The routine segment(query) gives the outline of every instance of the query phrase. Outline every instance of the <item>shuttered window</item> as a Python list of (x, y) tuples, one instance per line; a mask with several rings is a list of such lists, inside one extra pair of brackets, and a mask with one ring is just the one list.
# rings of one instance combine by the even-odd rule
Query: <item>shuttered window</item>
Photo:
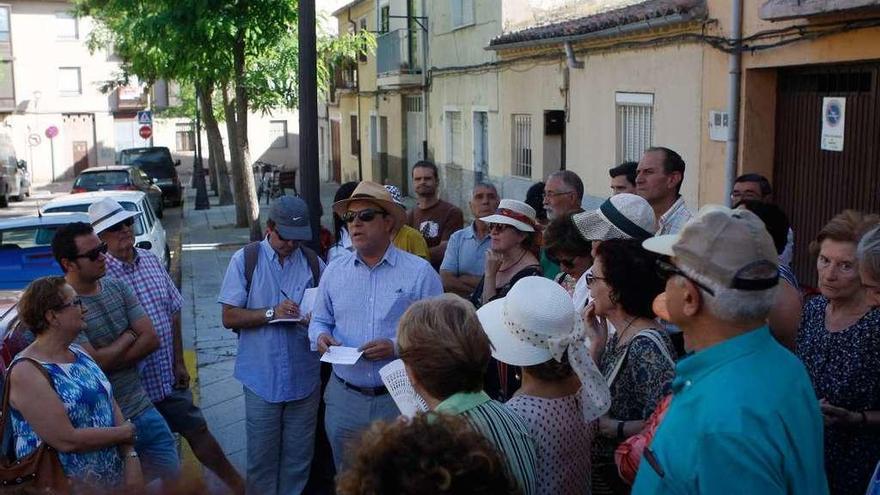
[(474, 24), (474, 0), (450, 0), (451, 4), (451, 15), (452, 27), (453, 29)]
[(175, 127), (176, 147), (176, 151), (191, 151), (195, 150), (194, 128), (192, 123), (177, 123)]
[(461, 166), (463, 161), (462, 158), (462, 124), (460, 111), (445, 111), (446, 151), (447, 163)]
[(531, 179), (532, 171), (531, 124), (531, 115), (525, 114), (514, 114), (512, 117), (512, 154), (513, 160), (512, 175)]
[(643, 93), (619, 93), (615, 94), (617, 113), (617, 162), (632, 161), (638, 161), (645, 150), (652, 146), (653, 130), (653, 94)]

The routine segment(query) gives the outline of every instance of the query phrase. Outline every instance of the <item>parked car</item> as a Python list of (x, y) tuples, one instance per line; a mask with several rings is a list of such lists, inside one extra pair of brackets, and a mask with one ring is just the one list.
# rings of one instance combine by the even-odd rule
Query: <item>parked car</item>
[(94, 191), (117, 190), (125, 190), (142, 191), (147, 194), (157, 218), (163, 218), (164, 210), (161, 189), (138, 166), (105, 166), (84, 169), (75, 180), (71, 192), (73, 194)]
[(19, 181), (20, 193), (18, 196), (17, 200), (21, 200), (25, 197), (30, 197), (31, 179), (30, 174), (27, 167), (27, 162), (23, 160), (18, 160), (19, 176)]
[(166, 147), (145, 147), (143, 148), (133, 148), (122, 150), (119, 154), (118, 163), (122, 165), (136, 165), (141, 167), (150, 177), (155, 179), (157, 184), (162, 190), (163, 199), (172, 206), (181, 206), (183, 199), (183, 190), (175, 167), (180, 166), (180, 160), (173, 160), (170, 150)]
[(23, 171), (16, 156), (11, 139), (7, 133), (0, 131), (0, 207), (6, 207), (10, 201), (20, 201), (25, 193), (29, 193), (29, 184), (27, 190), (22, 191), (22, 177), (26, 172), (26, 167)]
[(43, 276), (63, 274), (52, 254), (51, 242), (57, 228), (72, 222), (89, 222), (88, 213), (49, 213), (44, 215), (33, 215), (0, 220), (0, 289), (23, 289), (33, 280)]
[(103, 197), (109, 197), (120, 203), (123, 208), (130, 211), (138, 211), (142, 214), (135, 217), (134, 230), (136, 246), (150, 250), (164, 262), (167, 270), (170, 266), (170, 253), (167, 243), (165, 230), (161, 222), (156, 216), (150, 203), (147, 199), (146, 194), (140, 191), (98, 191), (70, 195), (54, 199), (42, 206), (41, 210), (43, 214), (59, 212), (87, 212), (90, 205)]

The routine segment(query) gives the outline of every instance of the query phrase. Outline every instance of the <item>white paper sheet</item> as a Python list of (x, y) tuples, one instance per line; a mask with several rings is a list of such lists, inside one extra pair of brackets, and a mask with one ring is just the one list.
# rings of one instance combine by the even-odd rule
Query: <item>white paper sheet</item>
[(413, 388), (404, 368), (402, 360), (398, 359), (391, 362), (378, 371), (382, 380), (402, 415), (411, 418), (418, 412), (424, 412), (428, 410), (427, 404), (424, 400)]
[(297, 323), (302, 321), (302, 318), (279, 318), (271, 320), (267, 323), (272, 324), (288, 324)]
[(327, 363), (345, 365), (352, 365), (356, 363), (363, 353), (356, 348), (352, 347), (336, 346), (330, 346), (327, 352), (323, 354), (320, 360)]

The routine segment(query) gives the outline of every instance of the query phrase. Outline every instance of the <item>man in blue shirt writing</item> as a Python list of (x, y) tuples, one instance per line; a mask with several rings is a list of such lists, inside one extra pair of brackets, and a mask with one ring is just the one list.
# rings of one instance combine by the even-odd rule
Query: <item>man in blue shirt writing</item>
[(441, 279), (426, 260), (398, 249), (392, 243), (392, 233), (405, 222), (405, 213), (393, 201), (387, 190), (381, 185), (364, 180), (353, 192), (351, 198), (334, 203), (333, 210), (346, 222), (355, 251), (339, 258), (329, 265), (322, 277), (309, 329), (309, 337), (315, 350), (325, 354), (330, 346), (355, 347), (364, 353), (353, 365), (333, 364), (333, 372), (324, 394), (326, 408), (325, 425), (338, 472), (343, 461), (346, 446), (375, 420), (395, 418), (399, 412), (382, 381), (378, 371), (396, 357), (396, 332), (398, 321), (409, 306), (418, 300), (443, 294)]
[(773, 301), (778, 280), (777, 254), (773, 243), (760, 219), (749, 211), (707, 206), (677, 234), (655, 237), (644, 242), (644, 248), (669, 257), (660, 260), (657, 267), (667, 276), (665, 306), (658, 301), (657, 315), (681, 327), (686, 348), (694, 353), (679, 361), (672, 386), (673, 398), (651, 444), (644, 451), (632, 494), (828, 494), (824, 469), (822, 417), (803, 363), (773, 339), (766, 322)]

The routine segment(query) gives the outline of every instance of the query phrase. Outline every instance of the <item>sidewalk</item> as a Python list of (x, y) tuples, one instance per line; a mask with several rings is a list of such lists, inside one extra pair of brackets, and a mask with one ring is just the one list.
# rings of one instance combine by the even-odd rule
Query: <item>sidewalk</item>
[[(211, 430), (234, 466), (244, 477), (246, 465), (246, 444), (244, 398), (241, 384), (232, 377), (237, 347), (237, 337), (232, 331), (222, 327), (220, 306), (216, 301), (229, 260), (234, 253), (248, 242), (247, 228), (235, 228), (235, 206), (216, 206), (217, 197), (210, 197), (211, 209), (194, 211), (195, 200), (194, 191), (187, 187), (181, 234), (181, 289), (184, 300), (182, 319), (184, 346), (189, 355), (194, 354), (196, 372), (193, 377), (193, 391)], [(327, 225), (334, 192), (338, 186), (332, 183), (321, 184), (321, 199), (326, 213), (322, 223)], [(204, 477), (210, 493), (225, 493), (225, 487), (213, 474), (204, 468)], [(265, 203), (261, 207), (261, 220), (265, 221), (267, 209)]]

